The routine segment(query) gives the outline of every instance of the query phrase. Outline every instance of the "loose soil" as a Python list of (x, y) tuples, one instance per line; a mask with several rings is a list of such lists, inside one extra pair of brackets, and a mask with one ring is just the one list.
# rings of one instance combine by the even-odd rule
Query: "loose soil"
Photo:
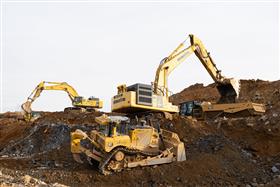
[[(241, 80), (240, 96), (238, 102), (249, 101), (266, 104), (267, 112), (262, 116), (239, 118), (219, 118), (207, 121), (197, 121), (191, 118), (174, 115), (173, 120), (154, 118), (162, 123), (160, 127), (176, 132), (185, 144), (187, 156), (187, 161), (148, 167), (140, 167), (128, 170), (108, 176), (104, 176), (98, 172), (97, 168), (86, 163), (80, 164), (75, 162), (70, 151), (70, 133), (78, 128), (88, 132), (96, 127), (95, 117), (103, 114), (103, 112), (41, 112), (41, 117), (33, 122), (26, 122), (19, 118), (17, 113), (5, 113), (0, 115), (0, 186), (18, 186), (22, 185), (31, 186), (41, 185), (50, 186), (147, 186), (153, 187), (158, 186), (259, 186), (265, 185), (270, 186), (280, 186), (280, 80), (272, 82), (259, 80)], [(190, 100), (210, 101), (214, 102), (218, 100), (219, 96), (213, 84), (206, 86), (195, 84), (172, 96), (171, 100), (175, 104)]]

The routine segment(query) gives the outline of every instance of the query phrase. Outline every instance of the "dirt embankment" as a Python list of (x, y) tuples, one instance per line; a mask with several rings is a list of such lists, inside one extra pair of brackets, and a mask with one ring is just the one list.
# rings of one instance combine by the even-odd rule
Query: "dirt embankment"
[[(269, 186), (280, 186), (280, 89), (280, 81), (271, 82), (258, 80), (241, 80), (241, 89), (239, 101), (249, 101), (265, 103), (268, 109), (267, 113), (263, 116), (231, 119), (221, 118), (211, 121), (202, 122), (176, 115), (173, 120), (157, 119), (162, 122), (160, 127), (176, 132), (185, 144), (187, 153), (187, 160), (183, 162), (167, 164), (159, 166), (138, 168), (128, 170), (108, 176), (99, 175), (96, 167), (92, 167), (87, 164), (77, 164), (72, 158), (70, 150), (70, 132), (78, 128), (88, 131), (95, 128), (94, 118), (102, 114), (101, 112), (83, 113), (74, 112), (66, 113), (62, 112), (42, 113), (42, 117), (32, 123), (27, 123), (7, 115), (0, 116), (0, 183), (8, 185), (17, 184), (24, 184), (28, 186), (40, 184), (80, 186), (206, 186), (229, 186), (233, 185), (242, 186), (248, 185), (253, 186), (265, 184)], [(189, 100), (198, 100), (217, 101), (218, 93), (212, 85), (206, 86), (196, 84), (171, 97), (175, 104)]]

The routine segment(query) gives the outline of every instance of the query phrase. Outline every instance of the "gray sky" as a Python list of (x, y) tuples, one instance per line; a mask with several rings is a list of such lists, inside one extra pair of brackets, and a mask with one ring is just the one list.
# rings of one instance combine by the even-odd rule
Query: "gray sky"
[[(117, 93), (117, 85), (124, 83), (128, 85), (136, 83), (149, 83), (154, 80), (155, 72), (160, 60), (165, 57), (181, 42), (191, 33), (199, 37), (204, 43), (218, 67), (225, 76), (246, 79), (278, 80), (280, 76), (279, 63), (279, 11), (277, 3), (65, 3), (11, 3), (5, 1), (2, 8), (3, 54), (2, 87), (3, 111), (12, 111), (20, 109), (20, 104), (24, 102), (36, 85), (41, 81), (66, 81), (75, 88), (79, 94), (86, 97), (95, 96), (104, 100), (104, 111), (110, 111), (111, 97)], [(173, 93), (179, 92), (190, 85), (198, 82), (208, 84), (213, 82), (197, 58), (193, 55), (177, 68), (169, 78), (169, 86)], [(57, 91), (45, 91), (33, 104), (33, 110), (61, 110), (72, 105), (66, 93)]]

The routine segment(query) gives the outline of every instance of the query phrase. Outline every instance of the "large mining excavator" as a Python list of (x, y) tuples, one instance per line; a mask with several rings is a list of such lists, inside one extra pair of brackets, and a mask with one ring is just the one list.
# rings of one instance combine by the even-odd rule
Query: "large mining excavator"
[[(127, 87), (125, 84), (118, 86), (118, 93), (112, 99), (111, 104), (113, 112), (132, 113), (142, 113), (148, 111), (162, 112), (166, 114), (171, 113), (179, 113), (179, 107), (172, 104), (169, 100), (170, 92), (168, 88), (168, 77), (173, 70), (180, 64), (186, 60), (191, 54), (195, 53), (195, 54), (203, 65), (214, 81), (216, 85), (216, 87), (220, 94), (220, 98), (218, 103), (227, 103), (233, 108), (237, 107), (238, 109), (240, 103), (234, 103), (239, 94), (239, 81), (233, 78), (227, 78), (221, 74), (221, 70), (219, 70), (208, 52), (201, 41), (193, 35), (189, 35), (190, 43), (189, 47), (185, 47), (186, 40), (182, 43), (167, 57), (162, 60), (156, 72), (155, 80), (151, 85), (143, 84), (135, 84)], [(245, 105), (252, 109), (252, 105)]]
[(103, 107), (103, 102), (99, 98), (91, 97), (87, 99), (86, 99), (79, 95), (75, 89), (71, 86), (65, 82), (51, 82), (41, 81), (32, 92), (25, 103), (24, 102), (21, 106), (22, 110), (23, 108), (24, 118), (28, 121), (32, 120), (35, 116), (35, 113), (32, 111), (31, 106), (34, 101), (40, 96), (42, 91), (45, 90), (52, 90), (65, 91), (68, 95), (72, 102), (73, 107), (69, 107), (65, 108), (65, 112), (67, 110), (93, 110), (98, 109)]
[(182, 161), (186, 160), (185, 148), (183, 142), (181, 142), (177, 134), (160, 128), (160, 125), (156, 128), (146, 125), (145, 121), (141, 121), (133, 125), (128, 117), (120, 116), (111, 116), (103, 115), (94, 119), (99, 125), (99, 129), (93, 130), (89, 133), (87, 133), (79, 129), (71, 133), (71, 151), (73, 154), (73, 158), (78, 162), (83, 163), (81, 155), (85, 155), (90, 164), (98, 163), (100, 172), (106, 175), (114, 172), (118, 172), (126, 168), (131, 168), (139, 166), (145, 166), (169, 163), (176, 161)]

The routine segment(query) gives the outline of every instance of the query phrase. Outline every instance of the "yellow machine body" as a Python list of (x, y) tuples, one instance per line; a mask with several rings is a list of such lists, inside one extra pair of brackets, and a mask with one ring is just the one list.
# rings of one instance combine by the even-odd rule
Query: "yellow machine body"
[(158, 133), (154, 130), (156, 129), (147, 126), (147, 127), (139, 129), (133, 129), (128, 132), (130, 133), (126, 135), (124, 134), (120, 134), (112, 135), (111, 137), (107, 136), (101, 132), (95, 130), (91, 131), (90, 136), (91, 140), (97, 143), (100, 149), (101, 147), (105, 152), (109, 152), (111, 151), (115, 148), (119, 146), (123, 146), (132, 149), (146, 150), (146, 151), (150, 150), (151, 151), (157, 151), (159, 150), (158, 143)]
[(179, 110), (178, 106), (174, 105), (170, 102), (169, 103), (169, 98), (164, 96), (153, 94), (152, 95), (152, 101), (151, 105), (146, 105), (137, 103), (137, 93), (134, 91), (129, 91), (121, 93), (120, 93), (112, 98), (111, 101), (111, 110), (114, 112), (129, 113), (133, 112), (152, 111), (157, 111), (173, 113), (177, 113), (180, 111)]
[[(71, 151), (73, 154), (74, 158), (77, 162), (81, 162), (79, 155), (84, 154), (89, 158), (99, 162), (99, 169), (104, 174), (120, 171), (125, 168), (130, 168), (140, 166), (154, 165), (168, 163), (175, 161), (182, 161), (186, 160), (184, 143), (181, 142), (177, 134), (166, 130), (160, 130), (160, 132), (151, 126), (141, 125), (132, 125), (126, 122), (117, 121), (111, 118), (109, 122), (101, 123), (96, 120), (103, 128), (103, 130), (93, 130), (88, 134), (78, 129), (71, 133)], [(89, 149), (86, 147), (93, 147)], [(103, 119), (103, 116), (99, 117)], [(89, 146), (83, 146), (87, 144)]]

